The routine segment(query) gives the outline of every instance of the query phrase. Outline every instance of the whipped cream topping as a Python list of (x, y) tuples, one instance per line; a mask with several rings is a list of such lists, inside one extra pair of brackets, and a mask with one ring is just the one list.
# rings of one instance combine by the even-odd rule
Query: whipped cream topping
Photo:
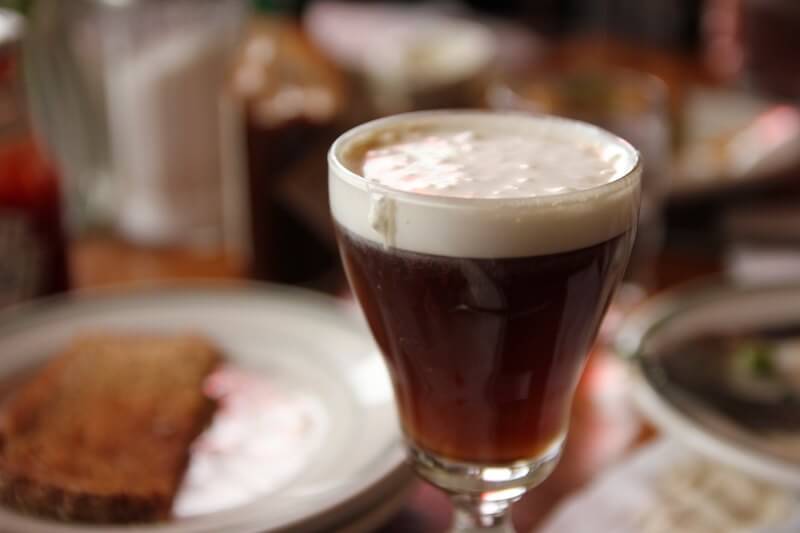
[(602, 243), (632, 228), (637, 221), (641, 171), (636, 151), (626, 142), (601, 129), (571, 120), (516, 114), (453, 111), (413, 113), (386, 118), (360, 126), (342, 136), (330, 151), (330, 201), (334, 219), (347, 230), (384, 246), (431, 254), (473, 258), (520, 257), (562, 252)]
[(555, 135), (530, 136), (514, 132), (487, 132), (474, 128), (451, 128), (434, 125), (430, 127), (401, 131), (384, 131), (345, 156), (350, 159), (348, 166), (370, 181), (398, 190), (417, 193), (470, 198), (522, 198), (578, 191), (609, 183), (619, 176), (619, 165), (624, 163), (622, 156), (613, 149), (605, 151), (599, 142), (567, 142)]

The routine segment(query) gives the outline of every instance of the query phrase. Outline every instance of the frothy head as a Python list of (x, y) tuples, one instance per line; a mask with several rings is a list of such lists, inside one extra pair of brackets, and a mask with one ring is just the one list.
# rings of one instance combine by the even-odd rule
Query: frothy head
[(518, 257), (561, 252), (597, 244), (625, 232), (636, 223), (640, 173), (637, 153), (629, 144), (604, 130), (573, 120), (506, 113), (445, 111), (404, 114), (368, 123), (346, 133), (334, 145), (329, 155), (331, 207), (335, 220), (347, 230), (387, 246), (425, 253), (462, 257)]
[(530, 124), (522, 122), (505, 127), (490, 122), (483, 126), (463, 121), (437, 120), (429, 118), (382, 130), (375, 130), (347, 145), (342, 152), (342, 160), (345, 166), (369, 182), (406, 192), (467, 198), (522, 198), (567, 193), (593, 188), (613, 181), (630, 169), (629, 157), (622, 145), (604, 143), (599, 140), (577, 137), (558, 123), (540, 121)]

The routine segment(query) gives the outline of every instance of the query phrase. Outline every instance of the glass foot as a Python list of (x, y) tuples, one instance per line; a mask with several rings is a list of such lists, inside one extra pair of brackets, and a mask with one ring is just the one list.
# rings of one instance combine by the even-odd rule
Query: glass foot
[(511, 505), (518, 500), (531, 488), (537, 485), (549, 476), (560, 458), (563, 442), (561, 439), (538, 458), (505, 464), (494, 465), (478, 464), (454, 461), (435, 455), (409, 444), (411, 465), (422, 478), (449, 493), (454, 504), (454, 516), (450, 533), (514, 533), (510, 515)]
[(455, 505), (452, 524), (447, 533), (516, 533), (511, 521), (511, 517), (508, 511), (501, 515), (488, 517), (480, 516), (475, 516), (470, 509), (459, 507), (455, 501)]
[(409, 443), (410, 459), (411, 465), (422, 478), (445, 491), (461, 495), (480, 495), (491, 492), (497, 500), (510, 499), (518, 499), (529, 489), (537, 485), (547, 478), (558, 462), (564, 442), (560, 439), (540, 456), (534, 459), (517, 461), (512, 463), (493, 465), (469, 463), (450, 460), (418, 448)]

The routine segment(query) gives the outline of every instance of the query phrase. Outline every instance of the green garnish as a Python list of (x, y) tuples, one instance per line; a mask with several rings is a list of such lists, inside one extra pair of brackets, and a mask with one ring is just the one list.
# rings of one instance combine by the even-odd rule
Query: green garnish
[(0, 0), (0, 8), (10, 9), (18, 11), (24, 14), (28, 13), (30, 9), (32, 2), (31, 0)]
[(734, 359), (740, 367), (746, 369), (753, 375), (762, 378), (768, 378), (775, 377), (776, 373), (776, 368), (773, 359), (773, 346), (767, 343), (750, 341), (744, 343), (737, 348), (734, 353)]

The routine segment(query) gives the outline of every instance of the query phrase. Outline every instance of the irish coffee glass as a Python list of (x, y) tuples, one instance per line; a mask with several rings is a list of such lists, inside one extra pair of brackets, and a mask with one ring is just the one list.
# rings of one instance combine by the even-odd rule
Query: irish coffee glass
[[(637, 152), (628, 143), (597, 127), (566, 119), (491, 112), (443, 111), (399, 115), (368, 123), (346, 133), (335, 142), (329, 154), (329, 194), (345, 271), (392, 377), (401, 425), (408, 444), (410, 463), (421, 477), (449, 493), (456, 509), (453, 531), (513, 531), (509, 515), (510, 505), (548, 476), (559, 459), (566, 432), (574, 389), (605, 310), (624, 273), (633, 243), (639, 204), (641, 170)], [(400, 137), (407, 131), (440, 127), (486, 138), (496, 135), (513, 141), (514, 151), (530, 143), (532, 165), (538, 160), (533, 146), (545, 137), (559, 149), (540, 154), (541, 160), (564, 157), (563, 168), (573, 168), (567, 159), (589, 146), (609, 162), (607, 176), (593, 185), (538, 194), (497, 197), (496, 193), (465, 195), (399, 189), (363, 175), (352, 154), (364, 152), (364, 146)], [(491, 174), (493, 167), (476, 163), (471, 154), (473, 166)], [(455, 153), (446, 164), (459, 164)], [(505, 162), (497, 172), (509, 172)]]

